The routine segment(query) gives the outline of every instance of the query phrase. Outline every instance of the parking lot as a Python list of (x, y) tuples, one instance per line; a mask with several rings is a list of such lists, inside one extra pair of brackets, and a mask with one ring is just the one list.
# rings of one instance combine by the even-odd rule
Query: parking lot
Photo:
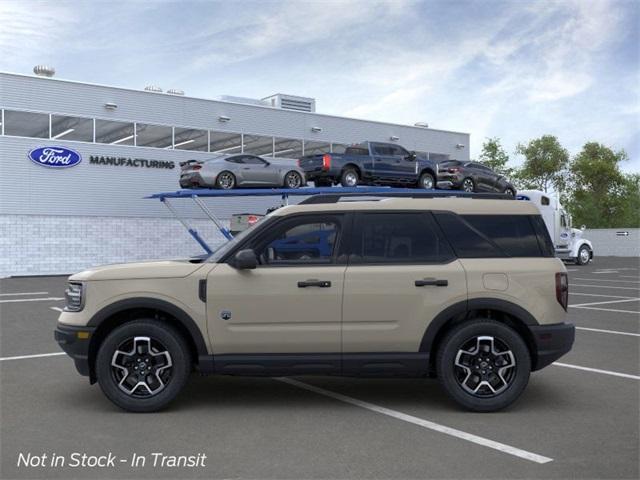
[[(0, 362), (1, 478), (15, 478), (313, 478), (639, 478), (640, 302), (639, 258), (602, 257), (585, 267), (567, 265), (570, 277), (569, 320), (577, 326), (575, 349), (557, 363), (532, 375), (527, 390), (516, 404), (501, 413), (483, 414), (464, 412), (446, 397), (435, 379), (363, 379), (301, 376), (295, 380), (193, 376), (187, 388), (167, 411), (154, 414), (130, 414), (119, 410), (105, 398), (99, 388), (77, 374), (71, 360), (59, 350), (52, 333), (62, 301), (66, 277), (13, 278), (0, 280)], [(19, 453), (69, 455), (74, 452), (130, 459), (133, 453), (149, 458), (154, 451), (170, 455), (206, 455), (205, 467), (133, 466), (127, 461), (106, 468), (17, 467)]]

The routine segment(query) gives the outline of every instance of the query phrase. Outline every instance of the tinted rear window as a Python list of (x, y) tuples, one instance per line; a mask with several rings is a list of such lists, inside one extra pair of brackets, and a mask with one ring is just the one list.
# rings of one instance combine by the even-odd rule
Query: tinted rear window
[(537, 236), (529, 215), (467, 215), (462, 217), (472, 226), (493, 242), (507, 255), (513, 257), (538, 257), (542, 255)]
[(443, 263), (453, 259), (454, 255), (449, 245), (442, 237), (431, 215), (423, 213), (369, 213), (357, 215), (355, 233), (353, 239), (353, 255), (351, 261), (355, 263), (375, 264), (422, 263)]
[(555, 251), (554, 246), (547, 228), (541, 216), (539, 215), (532, 215), (530, 218), (537, 236), (539, 245), (543, 256), (547, 257), (551, 257), (555, 256)]

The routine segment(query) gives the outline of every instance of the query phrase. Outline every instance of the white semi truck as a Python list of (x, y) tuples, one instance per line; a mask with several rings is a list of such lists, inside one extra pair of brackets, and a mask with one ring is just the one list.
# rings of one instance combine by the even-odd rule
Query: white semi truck
[(572, 228), (572, 219), (570, 215), (563, 207), (558, 199), (544, 192), (535, 190), (518, 191), (517, 199), (530, 201), (536, 205), (540, 211), (555, 247), (556, 254), (560, 259), (573, 261), (579, 265), (587, 265), (593, 258), (594, 253), (592, 243), (583, 237), (585, 227), (583, 225), (580, 229)]

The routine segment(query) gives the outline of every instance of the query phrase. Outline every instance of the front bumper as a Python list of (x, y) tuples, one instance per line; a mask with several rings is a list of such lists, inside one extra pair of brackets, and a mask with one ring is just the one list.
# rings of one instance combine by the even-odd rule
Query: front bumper
[(90, 376), (89, 356), (89, 347), (90, 341), (95, 329), (91, 327), (70, 326), (68, 325), (58, 324), (54, 332), (54, 337), (56, 341), (60, 346), (64, 352), (68, 354), (74, 361), (76, 368), (81, 375), (86, 376)]
[(538, 370), (547, 366), (570, 351), (573, 345), (575, 337), (575, 325), (567, 323), (556, 324), (529, 326), (534, 341), (536, 352), (536, 358), (531, 370)]

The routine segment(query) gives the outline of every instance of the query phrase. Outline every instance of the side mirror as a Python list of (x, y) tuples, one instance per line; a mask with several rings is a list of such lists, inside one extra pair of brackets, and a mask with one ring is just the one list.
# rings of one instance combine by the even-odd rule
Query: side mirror
[(237, 252), (230, 263), (231, 266), (235, 268), (240, 270), (249, 269), (255, 269), (258, 264), (257, 257), (255, 253), (252, 249), (245, 249)]
[(407, 157), (409, 161), (415, 161), (417, 157), (415, 151), (411, 151), (409, 154), (409, 156)]

